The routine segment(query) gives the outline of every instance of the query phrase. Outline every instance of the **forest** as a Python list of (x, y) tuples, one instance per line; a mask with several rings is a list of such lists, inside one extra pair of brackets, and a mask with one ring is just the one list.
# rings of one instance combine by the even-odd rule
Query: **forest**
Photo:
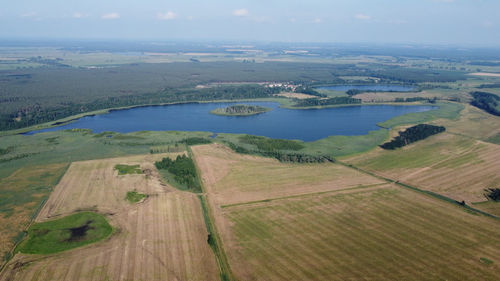
[(470, 103), (470, 104), (483, 110), (491, 114), (498, 116), (500, 116), (500, 110), (498, 107), (500, 99), (500, 97), (494, 94), (486, 92), (482, 92), (476, 91), (469, 94), (473, 97), (473, 99)]

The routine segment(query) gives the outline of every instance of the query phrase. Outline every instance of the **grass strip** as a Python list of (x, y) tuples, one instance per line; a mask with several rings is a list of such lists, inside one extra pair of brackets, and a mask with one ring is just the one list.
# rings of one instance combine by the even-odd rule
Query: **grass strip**
[(201, 205), (204, 219), (208, 234), (207, 242), (208, 242), (215, 255), (219, 269), (221, 278), (224, 281), (235, 280), (235, 279), (230, 268), (228, 260), (223, 248), (222, 247), (222, 243), (214, 224), (212, 222), (212, 216), (210, 212), (207, 200), (205, 195), (198, 195)]

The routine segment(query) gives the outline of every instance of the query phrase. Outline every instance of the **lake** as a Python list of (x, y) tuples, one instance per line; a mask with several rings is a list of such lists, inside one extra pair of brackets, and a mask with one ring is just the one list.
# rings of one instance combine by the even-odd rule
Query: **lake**
[(241, 133), (285, 139), (297, 139), (305, 141), (313, 141), (333, 135), (363, 135), (372, 130), (380, 129), (376, 124), (406, 113), (429, 111), (438, 107), (430, 106), (363, 105), (320, 109), (293, 109), (279, 108), (279, 104), (274, 102), (247, 102), (243, 104), (257, 105), (271, 107), (273, 111), (251, 116), (219, 116), (208, 113), (215, 108), (224, 107), (239, 103), (195, 103), (140, 107), (129, 109), (112, 111), (108, 114), (83, 117), (72, 123), (38, 131), (33, 131), (27, 134), (51, 131), (79, 128), (91, 129), (95, 133), (106, 131), (113, 131), (123, 133), (146, 130), (159, 131), (206, 131), (216, 133)]
[(372, 85), (338, 85), (332, 86), (318, 87), (318, 89), (330, 90), (337, 91), (360, 90), (361, 91), (382, 91), (403, 92), (407, 92), (415, 90), (415, 87), (410, 86), (398, 85), (382, 85), (374, 84)]

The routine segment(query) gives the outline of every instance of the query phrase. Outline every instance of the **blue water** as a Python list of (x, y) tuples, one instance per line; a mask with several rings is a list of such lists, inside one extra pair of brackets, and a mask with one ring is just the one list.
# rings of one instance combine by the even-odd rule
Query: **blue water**
[(396, 85), (379, 85), (376, 84), (372, 85), (342, 85), (330, 86), (320, 87), (317, 89), (321, 89), (337, 91), (345, 91), (352, 90), (357, 89), (355, 90), (370, 91), (384, 91), (403, 92), (407, 92), (415, 90), (415, 87), (410, 86)]
[(413, 112), (422, 112), (437, 108), (430, 106), (398, 106), (386, 105), (354, 106), (319, 109), (291, 109), (279, 108), (279, 103), (267, 102), (246, 102), (245, 104), (259, 105), (274, 108), (273, 110), (262, 114), (244, 117), (236, 116), (219, 116), (208, 113), (213, 109), (230, 105), (236, 103), (228, 103), (178, 104), (174, 105), (141, 107), (131, 109), (112, 111), (108, 114), (84, 117), (72, 123), (57, 127), (31, 132), (32, 133), (79, 128), (91, 129), (95, 133), (106, 131), (113, 131), (123, 133), (146, 130), (159, 131), (206, 131), (216, 133), (241, 133), (285, 139), (297, 139), (305, 141), (313, 141), (333, 135), (362, 135), (379, 128), (376, 124), (397, 116)]

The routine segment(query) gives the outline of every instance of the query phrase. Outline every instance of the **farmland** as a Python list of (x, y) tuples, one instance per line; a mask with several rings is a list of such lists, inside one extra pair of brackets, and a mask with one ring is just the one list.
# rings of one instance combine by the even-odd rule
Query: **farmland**
[[(173, 157), (177, 155), (155, 154), (155, 155), (137, 156), (79, 162), (74, 161), (35, 220), (40, 222), (62, 217), (77, 211), (92, 211), (105, 215), (116, 231), (109, 239), (77, 249), (47, 256), (41, 259), (37, 256), (22, 254), (17, 254), (0, 276), (0, 280), (25, 280), (35, 278), (42, 280), (113, 280), (122, 279), (163, 280), (167, 279), (186, 280), (215, 280), (219, 278), (213, 254), (206, 241), (207, 233), (199, 200), (194, 194), (177, 191), (161, 182), (154, 166), (154, 160), (168, 156)], [(135, 174), (119, 175), (114, 166), (120, 163), (130, 165), (140, 165), (146, 174)], [(136, 190), (149, 196), (145, 201), (131, 205), (126, 199), (126, 193)], [(19, 264), (26, 265), (19, 268)]]
[[(93, 43), (98, 46), (11, 49), (0, 46), (0, 150), (0, 253), (5, 263), (0, 270), (0, 280), (18, 280), (497, 280), (500, 269), (500, 203), (485, 197), (485, 188), (500, 188), (500, 118), (471, 103), (476, 90), (500, 96), (499, 68), (495, 53), (479, 55), (460, 51), (416, 50), (370, 50), (370, 55), (359, 55), (360, 49), (343, 47), (304, 47), (305, 52), (287, 51), (276, 45), (247, 47), (252, 51), (234, 51), (222, 46), (182, 45), (130, 45), (130, 49)], [(381, 104), (435, 106), (440, 109), (402, 115), (378, 124), (379, 128), (362, 135), (334, 135), (310, 142), (231, 133), (170, 131), (103, 132), (94, 134), (89, 128), (47, 132), (30, 135), (19, 134), (34, 128), (52, 127), (89, 114), (102, 114), (118, 108), (199, 101), (273, 101), (290, 110), (299, 110), (295, 105), (319, 109), (352, 101), (345, 91), (318, 89), (323, 86), (385, 84), (414, 87), (412, 92), (361, 92), (351, 97), (364, 106)], [(444, 126), (445, 132), (410, 140), (401, 138), (405, 145), (388, 151), (379, 147), (410, 127)], [(83, 226), (90, 236), (72, 239), (68, 233)], [(317, 89), (317, 96), (293, 90), (295, 86), (302, 89)]]
[[(386, 276), (408, 280), (427, 280), (442, 279), (454, 280), (473, 279), (494, 280), (497, 263), (489, 267), (480, 262), (482, 257), (491, 260), (498, 256), (497, 239), (500, 227), (495, 220), (468, 213), (454, 205), (384, 182), (379, 179), (336, 164), (312, 164), (319, 174), (315, 174), (306, 166), (297, 171), (294, 166), (259, 157), (237, 155), (218, 145), (193, 146), (193, 152), (198, 163), (210, 202), (214, 205), (215, 219), (232, 269), (237, 279), (252, 280), (264, 276), (269, 280), (342, 279), (382, 279)], [(306, 172), (311, 177), (304, 180)]]

